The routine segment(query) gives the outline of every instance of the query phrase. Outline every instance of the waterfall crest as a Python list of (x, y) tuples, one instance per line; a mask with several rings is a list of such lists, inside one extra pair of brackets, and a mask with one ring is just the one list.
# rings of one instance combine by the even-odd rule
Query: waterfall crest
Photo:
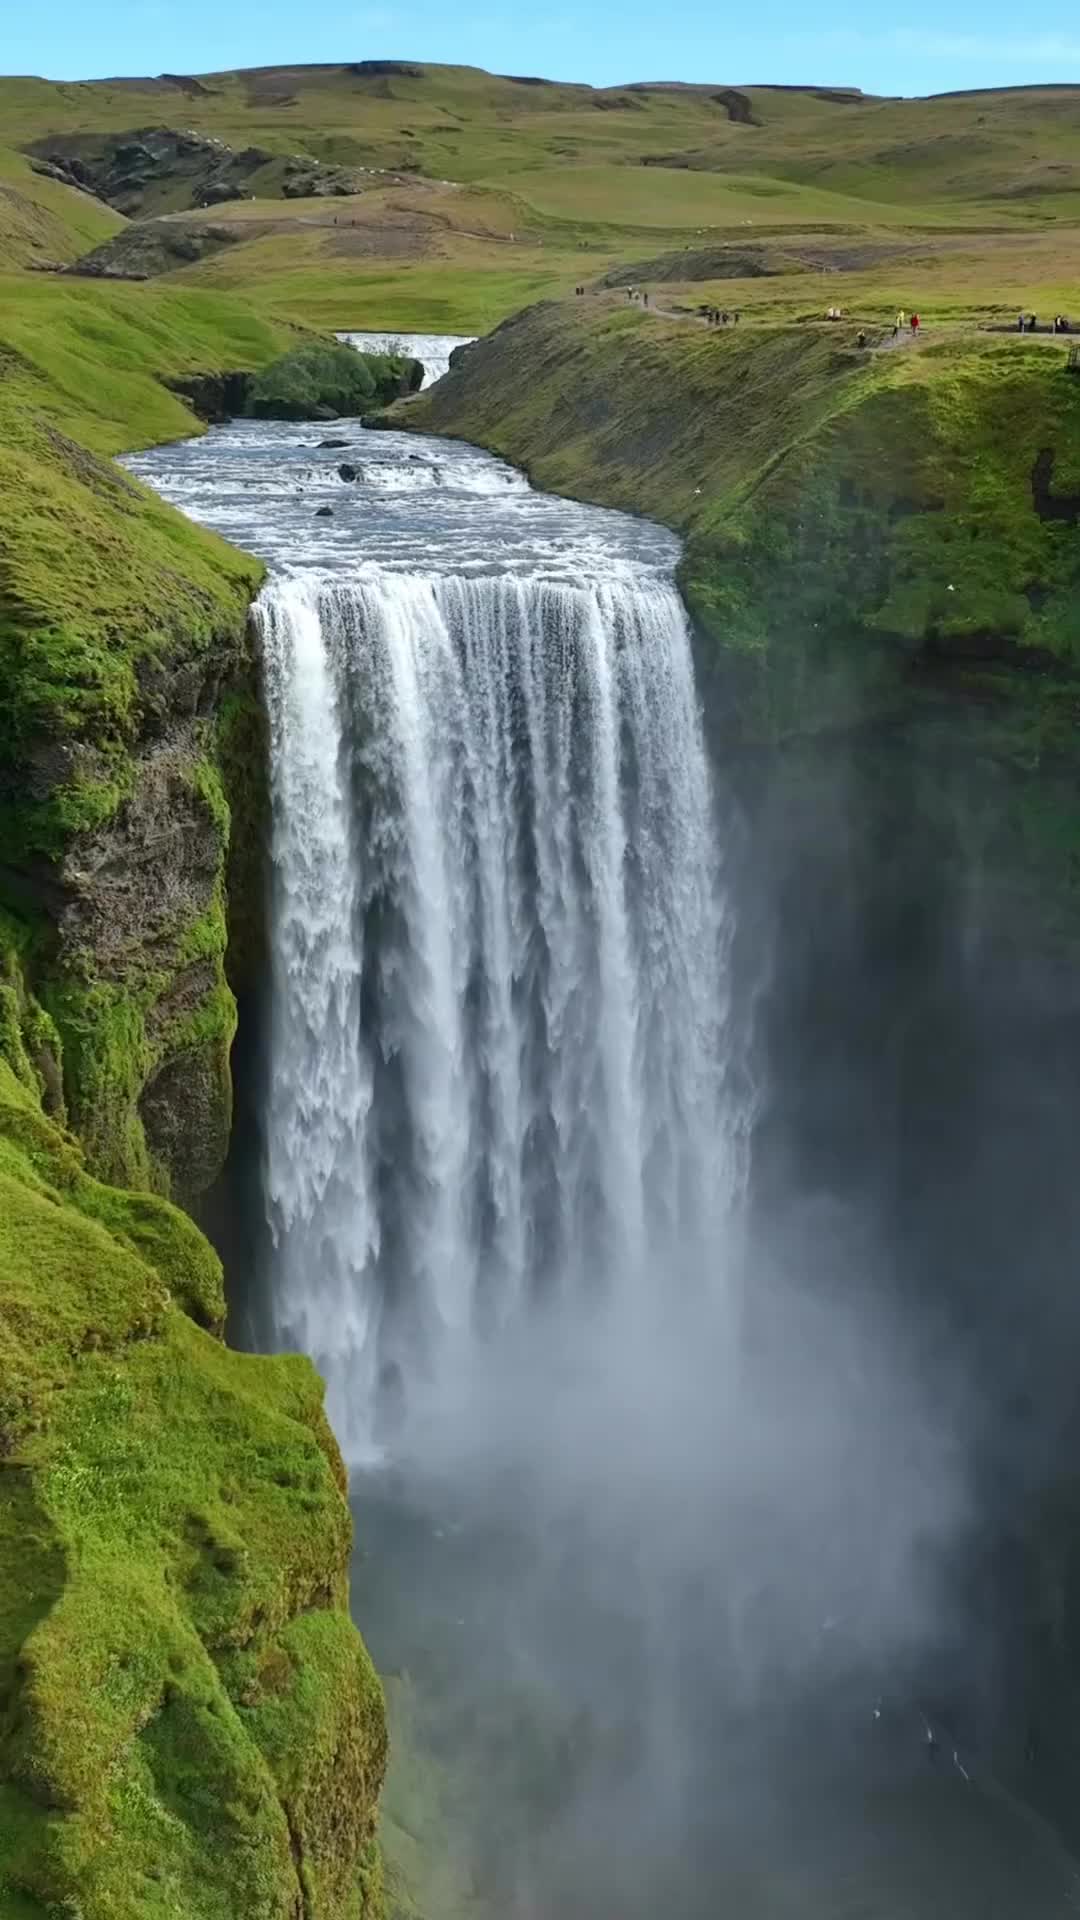
[(380, 1392), (400, 1393), (414, 1372), (437, 1372), (447, 1342), (491, 1334), (537, 1303), (693, 1285), (710, 1271), (738, 1160), (722, 1079), (725, 917), (684, 610), (663, 576), (613, 576), (591, 584), (507, 574), (468, 577), (375, 570), (342, 582), (308, 573), (272, 580), (258, 603), (272, 728), (274, 989), (266, 1186), (274, 1238), (272, 1293), (277, 1340), (312, 1353), (326, 1373), (336, 1427), (351, 1454), (370, 1449)]

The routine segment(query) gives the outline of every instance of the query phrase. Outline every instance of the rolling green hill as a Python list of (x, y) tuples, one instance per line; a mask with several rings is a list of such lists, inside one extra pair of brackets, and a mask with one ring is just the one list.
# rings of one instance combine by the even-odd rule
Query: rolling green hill
[[(85, 253), (88, 273), (164, 276), (172, 283), (244, 294), (286, 318), (337, 329), (368, 323), (483, 331), (519, 307), (659, 254), (772, 241), (788, 256), (755, 295), (791, 313), (829, 303), (834, 273), (861, 276), (843, 298), (912, 302), (966, 319), (1008, 314), (1018, 304), (1076, 306), (1080, 275), (1080, 87), (1040, 87), (909, 100), (870, 98), (847, 89), (645, 83), (604, 90), (459, 68), (384, 61), (75, 84), (0, 79), (0, 112), (10, 155), (0, 162), (0, 265), (68, 263)], [(121, 213), (137, 223), (115, 247), (96, 248), (119, 230)], [(149, 219), (173, 223), (175, 240), (159, 225), (144, 245), (138, 227)], [(916, 268), (910, 279), (878, 270), (904, 258)], [(63, 184), (65, 177), (94, 189), (101, 199)], [(208, 206), (218, 239), (205, 243)], [(29, 154), (54, 175), (31, 172)]]
[[(501, 184), (510, 175), (582, 166), (706, 171), (782, 181), (906, 210), (960, 202), (993, 207), (1002, 219), (1051, 214), (1080, 197), (1080, 87), (1026, 88), (908, 100), (878, 99), (826, 88), (637, 85), (606, 90), (404, 62), (369, 62), (330, 66), (254, 69), (237, 73), (71, 84), (19, 79), (0, 83), (0, 113), (10, 142), (21, 147), (46, 137), (115, 133), (160, 126), (212, 135), (238, 151), (256, 146), (270, 156), (299, 155), (329, 165), (415, 171), (437, 178)], [(612, 182), (610, 217), (631, 222), (640, 182), (631, 170), (628, 180)]]

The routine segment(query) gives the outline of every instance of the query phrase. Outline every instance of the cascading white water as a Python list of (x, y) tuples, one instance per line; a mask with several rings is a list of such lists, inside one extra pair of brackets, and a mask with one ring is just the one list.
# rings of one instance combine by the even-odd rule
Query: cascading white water
[(568, 1348), (582, 1312), (610, 1300), (625, 1334), (634, 1315), (719, 1276), (724, 1223), (737, 1173), (741, 1107), (728, 1082), (725, 895), (685, 617), (673, 580), (678, 543), (659, 527), (534, 493), (518, 473), (465, 446), (352, 428), (348, 472), (319, 427), (239, 423), (201, 441), (132, 460), (172, 499), (274, 564), (257, 606), (271, 725), (273, 820), (271, 1086), (265, 1129), (266, 1202), (273, 1242), (268, 1288), (276, 1344), (310, 1351), (328, 1378), (332, 1417), (350, 1455), (369, 1456), (380, 1421), (454, 1378), (463, 1392), (486, 1340), (511, 1333), (535, 1307), (563, 1312)]
[(402, 354), (420, 361), (424, 370), (422, 384), (425, 388), (444, 376), (449, 368), (451, 354), (459, 347), (471, 344), (475, 336), (416, 334), (378, 332), (374, 333), (342, 332), (336, 337), (361, 352), (377, 354)]
[(260, 599), (273, 739), (275, 988), (267, 1186), (275, 1232), (274, 1311), (282, 1341), (313, 1352), (327, 1373), (338, 1430), (352, 1452), (369, 1444), (379, 1369), (438, 1368), (443, 1331), (488, 1330), (556, 1290), (619, 1289), (700, 1272), (713, 1242), (731, 1174), (721, 1110), (722, 930), (708, 785), (682, 607), (669, 581), (630, 578), (593, 585), (493, 575), (477, 579), (387, 572), (353, 583), (275, 580)]

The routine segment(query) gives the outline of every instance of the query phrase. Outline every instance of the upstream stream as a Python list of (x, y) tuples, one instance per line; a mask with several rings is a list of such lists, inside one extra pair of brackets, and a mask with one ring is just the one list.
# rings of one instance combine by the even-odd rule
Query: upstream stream
[[(272, 743), (272, 972), (262, 1036), (258, 1209), (244, 1286), (252, 1339), (314, 1356), (350, 1467), (358, 1523), (355, 1612), (388, 1685), (395, 1747), (383, 1832), (399, 1912), (437, 1920), (644, 1920), (661, 1909), (677, 1920), (1039, 1920), (1080, 1911), (1080, 1876), (1047, 1827), (997, 1786), (980, 1720), (949, 1681), (964, 1634), (944, 1573), (972, 1514), (969, 1463), (905, 1328), (882, 1309), (814, 1289), (815, 1257), (786, 1272), (758, 1244), (750, 1198), (760, 1087), (752, 993), (734, 982), (740, 915), (737, 817), (706, 747), (671, 534), (647, 523), (537, 494), (512, 469), (466, 446), (358, 428), (241, 422), (130, 460), (132, 471), (271, 568), (257, 606)], [(424, 342), (434, 373), (448, 343)]]

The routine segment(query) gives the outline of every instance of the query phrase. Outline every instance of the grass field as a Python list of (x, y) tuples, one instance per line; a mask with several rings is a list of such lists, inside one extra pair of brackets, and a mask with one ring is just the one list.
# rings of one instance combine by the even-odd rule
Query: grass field
[(944, 208), (887, 203), (870, 207), (854, 194), (759, 174), (735, 174), (652, 165), (630, 171), (626, 165), (564, 164), (513, 174), (512, 188), (530, 207), (553, 216), (614, 225), (631, 214), (636, 225), (678, 231), (759, 226), (864, 226), (870, 218), (878, 225), (952, 224), (959, 215), (978, 225), (992, 223), (990, 209), (963, 206)]

